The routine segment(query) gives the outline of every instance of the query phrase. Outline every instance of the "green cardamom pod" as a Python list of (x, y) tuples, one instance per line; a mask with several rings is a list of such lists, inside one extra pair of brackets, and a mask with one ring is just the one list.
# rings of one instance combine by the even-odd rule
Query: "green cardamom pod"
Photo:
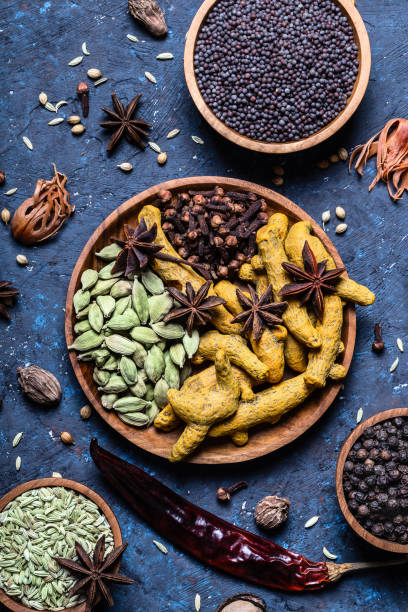
[(78, 353), (77, 357), (79, 361), (89, 362), (94, 360), (94, 351), (87, 351), (89, 352), (79, 353)]
[(119, 280), (113, 285), (111, 290), (110, 293), (111, 296), (116, 299), (120, 298), (125, 297), (131, 294), (132, 290), (132, 285), (129, 281), (125, 280)]
[(132, 356), (133, 359), (138, 368), (143, 368), (144, 362), (147, 356), (147, 352), (143, 345), (139, 342), (135, 341), (136, 348)]
[(175, 365), (176, 365), (181, 368), (183, 367), (185, 361), (186, 355), (186, 353), (184, 347), (182, 343), (177, 343), (170, 346), (169, 351), (171, 359)]
[(81, 276), (81, 280), (82, 290), (85, 291), (93, 287), (96, 283), (98, 279), (98, 272), (92, 269), (88, 269), (83, 272)]
[(162, 340), (156, 343), (159, 348), (164, 352), (167, 344), (168, 343), (164, 340)]
[(165, 367), (164, 378), (169, 388), (178, 389), (180, 388), (180, 377), (179, 368), (175, 365), (171, 359), (169, 351), (165, 352)]
[(123, 355), (132, 355), (135, 351), (137, 347), (133, 341), (125, 337), (118, 334), (112, 334), (111, 336), (105, 337), (106, 347), (111, 351)]
[(158, 414), (159, 414), (160, 410), (158, 406), (154, 400), (146, 410), (146, 415), (149, 419), (149, 424), (153, 423), (154, 420)]
[(145, 371), (143, 366), (139, 371), (138, 369), (138, 380), (143, 380), (145, 383), (148, 379), (146, 372)]
[(148, 298), (148, 303), (150, 319), (150, 323), (156, 323), (162, 320), (165, 315), (172, 309), (173, 305), (173, 300), (171, 296), (165, 291), (162, 295), (154, 295)]
[(81, 312), (76, 313), (76, 319), (79, 320), (87, 319), (90, 306), (88, 303), (88, 306), (80, 311)]
[(124, 413), (129, 412), (133, 412), (142, 411), (150, 406), (150, 402), (144, 400), (144, 399), (136, 397), (133, 395), (127, 395), (116, 400), (113, 407), (116, 411)]
[(106, 349), (101, 348), (94, 351), (93, 352), (93, 358), (95, 362), (98, 367), (102, 367), (103, 365), (107, 360), (110, 354), (108, 350)]
[(152, 328), (136, 326), (130, 331), (130, 335), (132, 339), (145, 345), (148, 344), (154, 344), (160, 340)]
[(122, 315), (114, 315), (111, 319), (107, 321), (106, 325), (109, 329), (113, 329), (115, 331), (126, 331), (131, 329), (139, 324), (139, 320), (136, 314), (133, 310), (128, 308)]
[(91, 329), (90, 322), (86, 319), (84, 320), (79, 321), (75, 324), (74, 329), (75, 333), (78, 335), (82, 333)]
[(111, 355), (104, 364), (103, 369), (110, 371), (116, 371), (118, 368), (118, 359), (112, 355)]
[(185, 332), (184, 328), (180, 325), (175, 323), (165, 323), (161, 321), (156, 323), (152, 323), (151, 326), (158, 336), (165, 339), (172, 340), (178, 339), (183, 337)]
[(191, 376), (192, 371), (192, 367), (190, 361), (186, 361), (183, 366), (180, 373), (180, 385), (182, 386), (187, 379)]
[(84, 291), (80, 288), (75, 294), (73, 298), (73, 302), (74, 308), (76, 313), (78, 313), (88, 306), (90, 301), (91, 295), (89, 291)]
[(113, 243), (105, 247), (99, 252), (95, 253), (97, 257), (106, 261), (110, 261), (115, 260), (117, 256), (122, 250), (122, 249), (117, 243)]
[(145, 361), (144, 368), (149, 379), (151, 382), (155, 383), (159, 380), (164, 372), (165, 366), (164, 356), (163, 353), (157, 346), (153, 345), (149, 351)]
[(114, 393), (109, 393), (111, 394), (102, 394), (101, 397), (101, 401), (102, 405), (105, 409), (110, 410), (113, 408), (113, 405), (116, 400), (118, 396)]
[(192, 335), (190, 336), (186, 330), (186, 332), (183, 337), (182, 342), (188, 357), (191, 359), (197, 351), (199, 346), (200, 338), (198, 331), (195, 329), (192, 330)]
[(116, 301), (116, 306), (113, 315), (114, 316), (123, 314), (131, 304), (131, 298), (130, 296), (126, 296)]
[(80, 335), (75, 339), (74, 343), (67, 347), (70, 350), (76, 350), (81, 352), (89, 351), (101, 345), (104, 340), (104, 335), (98, 334), (92, 330), (88, 330)]
[(133, 317), (134, 317), (134, 320), (137, 321), (136, 326), (140, 326), (140, 320), (137, 314), (131, 305), (124, 311), (124, 315), (128, 314)]
[(149, 424), (150, 420), (146, 415), (141, 413), (121, 414), (119, 412), (118, 416), (121, 420), (127, 424), (134, 426), (141, 427), (145, 426)]
[(127, 390), (127, 385), (123, 378), (116, 374), (111, 374), (109, 381), (103, 389), (103, 393), (120, 393)]
[(168, 403), (167, 398), (167, 391), (169, 390), (169, 386), (164, 378), (161, 378), (156, 384), (154, 388), (154, 400), (157, 405), (160, 409), (164, 408)]
[(117, 279), (113, 279), (101, 280), (99, 279), (93, 288), (91, 292), (91, 297), (96, 297), (102, 295), (108, 295), (111, 290), (111, 289), (114, 285), (114, 284), (118, 282)]
[(112, 260), (112, 262), (103, 267), (99, 272), (98, 275), (101, 280), (105, 280), (115, 278), (122, 276), (122, 272), (120, 271), (112, 274), (112, 270), (116, 262)]
[(133, 283), (132, 294), (132, 299), (133, 307), (138, 315), (141, 323), (143, 324), (147, 323), (149, 316), (149, 310), (148, 297), (143, 285), (136, 279), (135, 279)]
[(114, 310), (116, 305), (116, 301), (109, 295), (102, 295), (97, 297), (96, 302), (100, 308), (102, 312), (104, 317), (106, 318), (110, 317)]
[(131, 386), (129, 386), (129, 391), (135, 396), (140, 398), (144, 398), (146, 393), (146, 386), (144, 381), (138, 374), (138, 380), (136, 384)]
[(165, 287), (163, 282), (159, 276), (154, 273), (151, 269), (147, 269), (141, 276), (141, 280), (144, 286), (149, 293), (155, 295), (161, 295), (164, 291)]
[(152, 401), (154, 398), (154, 386), (149, 383), (147, 384), (146, 385), (146, 389), (144, 399), (147, 401)]
[(108, 383), (111, 376), (112, 375), (108, 372), (104, 370), (99, 370), (96, 366), (93, 371), (93, 379), (99, 386), (104, 387)]
[(98, 333), (100, 332), (102, 328), (104, 323), (104, 319), (103, 314), (100, 308), (96, 302), (93, 302), (90, 306), (88, 317), (89, 322), (91, 327)]
[(119, 365), (119, 370), (121, 375), (125, 381), (129, 386), (134, 385), (137, 381), (137, 369), (136, 365), (134, 361), (125, 355), (121, 357)]

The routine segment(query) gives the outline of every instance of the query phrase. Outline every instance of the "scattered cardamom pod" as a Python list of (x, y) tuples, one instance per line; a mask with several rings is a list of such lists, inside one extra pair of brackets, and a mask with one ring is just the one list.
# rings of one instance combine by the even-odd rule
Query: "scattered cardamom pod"
[(89, 405), (85, 405), (81, 408), (80, 413), (80, 415), (83, 420), (86, 420), (90, 418), (92, 413), (92, 410), (90, 406)]
[(95, 255), (101, 259), (108, 261), (112, 261), (115, 260), (117, 256), (121, 251), (122, 250), (120, 246), (116, 243), (113, 243), (109, 245), (104, 247), (100, 252), (96, 252)]
[(32, 365), (24, 368), (20, 367), (17, 370), (19, 384), (22, 390), (28, 397), (32, 401), (41, 405), (48, 406), (52, 406), (56, 405), (60, 402), (62, 394), (61, 387), (56, 377), (50, 372), (36, 365)]
[(67, 445), (73, 445), (74, 443), (74, 441), (72, 435), (68, 432), (65, 431), (60, 434), (60, 438), (63, 443)]

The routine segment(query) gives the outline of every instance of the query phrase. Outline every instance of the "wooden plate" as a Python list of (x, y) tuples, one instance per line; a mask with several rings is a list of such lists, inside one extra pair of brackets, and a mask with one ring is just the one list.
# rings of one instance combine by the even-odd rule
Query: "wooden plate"
[(401, 416), (408, 417), (408, 408), (404, 407), (382, 411), (374, 415), (358, 425), (347, 438), (342, 447), (338, 458), (336, 470), (336, 489), (338, 501), (342, 512), (345, 518), (353, 530), (357, 534), (374, 547), (394, 553), (399, 553), (408, 554), (408, 544), (405, 545), (379, 538), (375, 536), (365, 529), (362, 526), (351, 512), (346, 501), (343, 488), (343, 474), (345, 462), (351, 448), (364, 431), (366, 429), (382, 421)]
[[(104, 247), (112, 236), (121, 236), (123, 224), (136, 225), (138, 212), (146, 204), (154, 202), (160, 189), (168, 189), (174, 192), (190, 190), (209, 190), (216, 184), (228, 190), (239, 191), (250, 191), (265, 199), (269, 207), (269, 212), (284, 212), (292, 222), (303, 220), (311, 221), (315, 234), (320, 238), (338, 266), (343, 266), (340, 256), (327, 235), (309, 215), (285, 197), (273, 191), (255, 184), (237, 179), (210, 176), (175, 179), (155, 186), (133, 197), (120, 206), (98, 227), (85, 246), (74, 268), (67, 294), (65, 327), (67, 344), (70, 345), (74, 339), (73, 329), (75, 322), (73, 307), (73, 296), (80, 286), (80, 277), (84, 270), (101, 264), (94, 255)], [(338, 383), (329, 383), (325, 389), (312, 395), (310, 399), (282, 421), (272, 427), (266, 425), (258, 430), (251, 430), (248, 444), (242, 447), (235, 447), (229, 439), (219, 439), (207, 440), (190, 459), (191, 462), (208, 464), (241, 462), (262, 456), (284, 446), (295, 439), (315, 423), (330, 406), (342, 385), (342, 381)], [(108, 424), (137, 446), (162, 457), (168, 457), (170, 449), (180, 434), (180, 429), (169, 433), (160, 432), (153, 427), (146, 429), (139, 429), (127, 425), (118, 418), (113, 411), (107, 411), (102, 407), (96, 385), (92, 377), (92, 367), (89, 363), (79, 362), (75, 351), (70, 351), (70, 359), (79, 382), (88, 399), (97, 411)], [(353, 354), (356, 329), (355, 307), (349, 304), (344, 311), (343, 340), (345, 347), (343, 358), (343, 366), (348, 370)]]
[[(93, 490), (78, 482), (63, 478), (53, 478), (42, 478), (26, 482), (18, 486), (10, 491), (0, 499), (0, 512), (13, 500), (20, 495), (29, 490), (36, 489), (42, 487), (62, 487), (73, 490), (88, 498), (95, 503), (106, 517), (112, 530), (113, 534), (115, 547), (122, 545), (122, 537), (119, 524), (112, 510), (102, 497), (97, 494)], [(10, 597), (0, 588), (0, 602), (14, 612), (32, 612), (34, 608), (29, 608)], [(85, 603), (66, 609), (72, 612), (85, 612)], [(115, 565), (114, 570), (116, 574), (119, 570), (120, 562)], [(43, 612), (50, 612), (46, 610)]]
[(230, 128), (217, 117), (205, 101), (198, 86), (194, 69), (194, 54), (197, 38), (207, 15), (219, 0), (205, 0), (197, 12), (192, 22), (187, 35), (184, 56), (184, 69), (186, 82), (190, 93), (197, 108), (207, 122), (222, 136), (242, 147), (260, 152), (272, 154), (285, 154), (310, 148), (322, 142), (332, 136), (347, 122), (357, 109), (365, 93), (369, 80), (371, 65), (371, 55), (369, 39), (363, 20), (351, 0), (333, 0), (348, 19), (353, 29), (355, 41), (358, 47), (359, 70), (352, 93), (349, 98), (346, 106), (336, 118), (319, 131), (312, 135), (294, 142), (278, 143), (269, 143), (249, 138)]

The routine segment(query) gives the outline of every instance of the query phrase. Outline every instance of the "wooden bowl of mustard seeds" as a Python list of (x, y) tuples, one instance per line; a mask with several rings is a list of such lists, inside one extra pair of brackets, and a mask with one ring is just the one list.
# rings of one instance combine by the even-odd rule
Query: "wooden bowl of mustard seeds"
[[(197, 12), (191, 24), (187, 34), (184, 57), (184, 69), (187, 86), (197, 108), (207, 122), (222, 136), (241, 147), (260, 152), (272, 154), (285, 154), (310, 148), (324, 141), (334, 135), (352, 116), (361, 102), (368, 85), (371, 66), (371, 53), (368, 35), (362, 18), (351, 0), (332, 0), (351, 27), (353, 36), (357, 49), (358, 70), (354, 80), (354, 85), (343, 108), (331, 120), (315, 131), (297, 139), (289, 138), (286, 142), (276, 141), (266, 141), (259, 138), (250, 137), (239, 131), (228, 126), (225, 121), (219, 118), (220, 113), (206, 102), (198, 81), (195, 62), (196, 49), (199, 38), (209, 16), (220, 0), (205, 0)], [(244, 115), (248, 113), (251, 100), (256, 107), (259, 88), (247, 93), (246, 102), (237, 101), (238, 108), (241, 103)], [(227, 39), (235, 32), (229, 32), (222, 41), (218, 41), (217, 46), (231, 43), (227, 53), (232, 53), (234, 46), (241, 44), (241, 37), (230, 40)], [(283, 100), (277, 102), (276, 109), (285, 103), (287, 94), (283, 92)], [(299, 112), (306, 112), (310, 98), (306, 93), (304, 101), (305, 110)], [(211, 71), (217, 60), (210, 57), (208, 66)], [(288, 69), (283, 66), (282, 84)], [(248, 79), (250, 79), (253, 66), (248, 66)], [(253, 29), (262, 27), (262, 18), (259, 24), (255, 24)], [(240, 78), (239, 68), (234, 78)], [(216, 85), (222, 87), (223, 78)], [(217, 91), (216, 99), (223, 94)], [(228, 71), (228, 61), (223, 68)], [(207, 47), (204, 47), (204, 53), (207, 54)], [(324, 112), (325, 100), (321, 112)], [(292, 64), (297, 63), (292, 58)], [(246, 72), (242, 66), (241, 72)], [(228, 20), (232, 11), (229, 11)], [(255, 117), (252, 123), (256, 123)], [(206, 75), (204, 71), (204, 80)]]
[[(16, 487), (3, 496), (0, 500), (0, 515), (8, 505), (20, 496), (32, 490), (50, 487), (60, 487), (66, 490), (71, 490), (94, 503), (106, 520), (109, 525), (113, 538), (113, 546), (118, 548), (122, 543), (122, 538), (120, 526), (112, 510), (102, 497), (86, 486), (78, 482), (63, 478), (56, 478), (52, 477), (33, 480), (22, 484)], [(0, 602), (7, 608), (15, 612), (32, 612), (33, 608), (25, 605), (16, 599), (6, 594), (4, 590), (0, 588)], [(71, 612), (85, 612), (85, 602), (65, 609)], [(120, 562), (118, 562), (114, 568), (116, 574), (119, 570)], [(1, 534), (2, 524), (0, 521), (0, 542), (1, 540)], [(53, 612), (47, 609), (43, 612)]]

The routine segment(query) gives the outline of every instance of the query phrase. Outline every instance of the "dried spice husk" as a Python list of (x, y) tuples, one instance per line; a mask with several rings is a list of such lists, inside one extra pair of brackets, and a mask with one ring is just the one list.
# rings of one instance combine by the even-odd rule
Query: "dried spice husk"
[(11, 223), (11, 230), (14, 238), (25, 245), (32, 245), (43, 241), (55, 235), (74, 211), (74, 206), (69, 205), (69, 194), (65, 187), (67, 180), (66, 175), (58, 172), (54, 164), (55, 176), (50, 180), (38, 179), (33, 196), (25, 200), (16, 210)]
[(162, 10), (156, 0), (128, 0), (128, 6), (130, 14), (137, 20), (142, 23), (147, 30), (156, 37), (162, 37), (168, 32), (167, 27)]
[(370, 139), (367, 143), (356, 148), (351, 154), (349, 164), (349, 171), (357, 155), (358, 157), (355, 163), (355, 169), (361, 177), (368, 160), (376, 154), (377, 175), (369, 186), (369, 192), (381, 180), (386, 183), (390, 197), (394, 200), (400, 199), (404, 191), (408, 189), (408, 120), (401, 118), (394, 118), (387, 122), (384, 128)]
[(13, 305), (13, 299), (19, 294), (19, 290), (12, 286), (9, 281), (2, 280), (4, 281), (0, 281), (0, 317), (1, 317), (9, 321), (10, 320), (10, 316), (7, 308)]
[(34, 402), (46, 406), (53, 406), (59, 403), (61, 399), (62, 393), (60, 384), (55, 376), (50, 372), (36, 365), (32, 365), (25, 368), (18, 368), (17, 370), (19, 383), (23, 392)]

